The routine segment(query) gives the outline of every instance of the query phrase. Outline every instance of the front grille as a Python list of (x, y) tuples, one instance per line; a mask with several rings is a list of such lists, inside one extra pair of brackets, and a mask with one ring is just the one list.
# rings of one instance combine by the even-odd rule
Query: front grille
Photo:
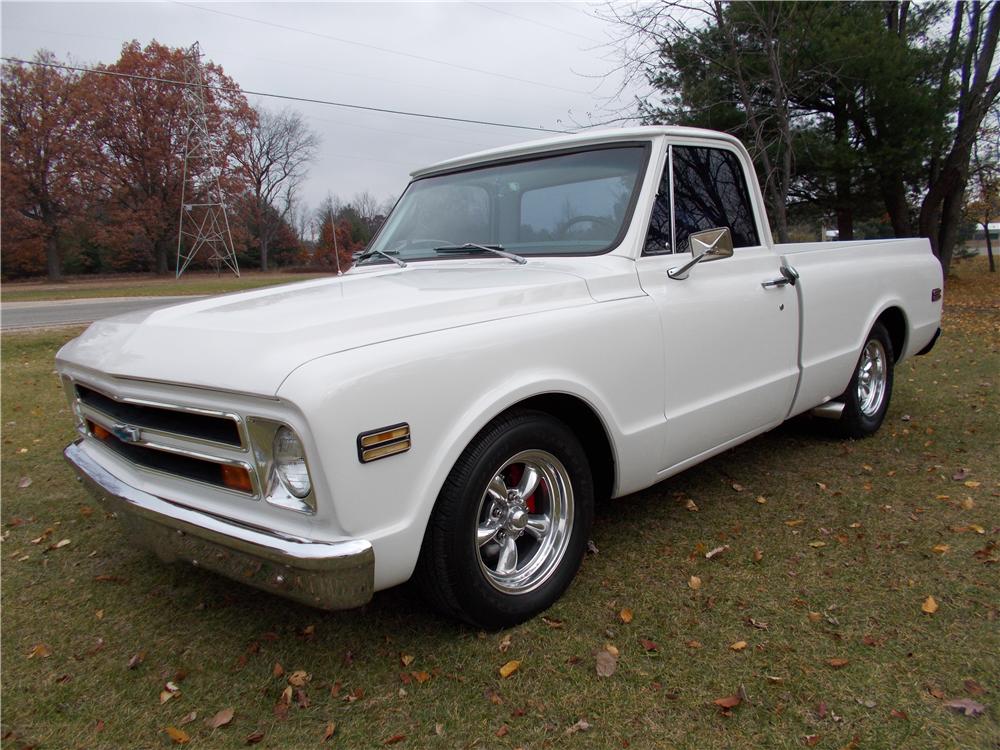
[(240, 418), (234, 414), (123, 397), (114, 397), (82, 383), (66, 381), (83, 433), (130, 463), (147, 470), (225, 489), (253, 497), (259, 496), (256, 471), (251, 464)]
[(77, 383), (76, 388), (77, 396), (82, 403), (105, 414), (115, 420), (139, 427), (239, 447), (243, 444), (236, 419), (116, 400), (86, 386)]

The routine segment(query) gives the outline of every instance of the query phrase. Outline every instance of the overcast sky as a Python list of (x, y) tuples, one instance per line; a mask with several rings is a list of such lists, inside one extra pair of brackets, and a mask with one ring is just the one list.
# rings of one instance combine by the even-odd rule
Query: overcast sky
[[(221, 65), (243, 89), (432, 114), (552, 128), (570, 128), (609, 116), (608, 99), (616, 90), (614, 37), (619, 30), (595, 15), (601, 4), (569, 3), (213, 3), (185, 2), (113, 3), (3, 2), (0, 6), (3, 56), (29, 58), (42, 47), (75, 64), (113, 63), (125, 41), (135, 39), (185, 47), (198, 40), (206, 57)], [(463, 153), (547, 136), (535, 131), (445, 122), (250, 96), (251, 104), (273, 109), (295, 107), (320, 135), (323, 143), (301, 192), (305, 203), (314, 208), (328, 192), (347, 198), (367, 189), (381, 199), (397, 197), (413, 169)]]

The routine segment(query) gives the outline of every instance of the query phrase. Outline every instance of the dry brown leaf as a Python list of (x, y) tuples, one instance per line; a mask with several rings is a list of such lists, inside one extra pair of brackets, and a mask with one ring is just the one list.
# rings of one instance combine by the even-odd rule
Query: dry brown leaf
[(563, 626), (563, 621), (555, 618), (550, 618), (543, 616), (541, 619), (547, 626), (553, 629), (561, 629)]
[(821, 737), (819, 734), (813, 734), (804, 736), (804, 741), (807, 747), (812, 747), (816, 745), (820, 741)]
[(604, 649), (618, 659), (619, 656), (619, 651), (617, 647), (610, 643), (606, 643)]
[(400, 661), (402, 666), (407, 667), (411, 665), (416, 658), (412, 655), (404, 653), (400, 653)]
[(512, 643), (512, 638), (510, 634), (508, 634), (503, 636), (498, 645), (498, 650), (502, 653), (506, 653), (509, 649)]
[(691, 576), (688, 583), (689, 587), (693, 590), (699, 590), (702, 585), (702, 581), (700, 577), (696, 576)]
[(818, 540), (809, 543), (809, 546), (813, 548), (818, 548), (825, 547), (826, 543), (822, 541)]
[(28, 487), (32, 484), (32, 479), (26, 476), (21, 478), (18, 483), (17, 488), (24, 489)]
[(508, 678), (518, 670), (521, 664), (521, 660), (510, 660), (499, 668), (499, 673), (502, 678)]
[(396, 734), (386, 739), (383, 743), (383, 745), (393, 745), (403, 741), (406, 739), (406, 734)]
[(425, 671), (417, 671), (411, 673), (414, 680), (416, 680), (419, 684), (423, 684), (431, 679), (431, 674)]
[(592, 727), (587, 720), (582, 718), (566, 729), (564, 734), (571, 735), (581, 731), (587, 731)]
[(810, 622), (816, 623), (821, 621), (822, 617), (821, 613), (817, 612), (810, 611), (807, 615)]
[(185, 731), (172, 726), (168, 726), (164, 730), (170, 738), (173, 744), (187, 744), (190, 740), (190, 736)]
[(890, 712), (890, 716), (893, 718), (905, 720), (908, 719), (908, 714), (904, 711), (896, 709), (892, 709)]
[(765, 504), (768, 502), (767, 501), (766, 497), (762, 496), (758, 496), (754, 501), (758, 504)]
[(685, 508), (689, 511), (696, 512), (700, 510), (697, 505), (692, 499), (688, 498), (685, 503)]
[(260, 742), (264, 739), (265, 735), (264, 731), (260, 729), (256, 729), (247, 736), (244, 741), (246, 745), (252, 745), (256, 744)]
[(966, 716), (977, 717), (985, 712), (985, 706), (970, 699), (964, 698), (949, 701), (944, 704), (947, 708), (963, 713)]
[(927, 614), (933, 614), (937, 612), (939, 608), (939, 605), (933, 596), (928, 596), (924, 601), (921, 607), (922, 611)]
[(191, 711), (183, 717), (178, 721), (178, 725), (183, 726), (196, 720), (198, 715), (196, 711)]
[(711, 550), (705, 553), (705, 559), (712, 559), (731, 549), (729, 545), (722, 545)]
[(306, 692), (300, 688), (295, 689), (295, 695), (296, 703), (300, 709), (308, 708), (311, 702)]
[(509, 733), (509, 728), (507, 724), (503, 724), (494, 733), (496, 737), (501, 738), (505, 736)]
[(748, 644), (746, 641), (741, 640), (731, 644), (729, 647), (731, 651), (741, 651), (747, 648)]
[(640, 639), (640, 642), (646, 652), (658, 651), (658, 644), (653, 641), (646, 639)]
[(742, 699), (739, 693), (713, 700), (713, 704), (724, 709), (730, 709), (738, 706), (742, 703)]
[(326, 725), (322, 738), (321, 742), (325, 742), (332, 738), (335, 734), (337, 725), (336, 722), (330, 721)]
[(278, 678), (282, 677), (285, 673), (283, 666), (279, 662), (275, 662), (274, 666), (272, 670), (272, 675), (274, 678)]
[(964, 482), (964, 486), (971, 488), (978, 488), (981, 484), (980, 482), (972, 480), (968, 480)]
[(133, 670), (137, 668), (143, 661), (147, 652), (141, 651), (132, 656), (129, 660), (127, 664), (127, 669)]
[(787, 520), (784, 522), (786, 526), (791, 527), (796, 527), (803, 524), (805, 522), (804, 519), (793, 519), (791, 520)]
[(944, 554), (950, 551), (950, 545), (944, 544), (938, 544), (933, 547), (932, 551), (939, 554)]
[[(161, 705), (165, 703), (174, 698), (179, 698), (181, 694), (179, 690), (164, 689), (160, 691), (159, 696), (159, 701)], [(171, 683), (168, 683), (169, 686)]]
[(745, 488), (742, 484), (735, 482), (734, 481), (731, 485), (732, 489), (737, 492), (742, 492), (746, 489)]
[(965, 497), (961, 502), (961, 507), (965, 510), (973, 510), (976, 506), (975, 501), (970, 497)]
[(763, 553), (760, 549), (755, 547), (753, 551), (753, 560), (756, 562), (760, 562), (763, 557)]
[(849, 660), (845, 658), (831, 658), (826, 660), (826, 664), (831, 668), (838, 669), (842, 668), (848, 664)]
[(295, 670), (288, 677), (288, 682), (291, 686), (298, 687), (304, 686), (312, 677), (304, 670)]
[(58, 542), (51, 545), (46, 550), (55, 550), (60, 549), (67, 546), (71, 543), (71, 539), (65, 538)]
[(51, 649), (46, 643), (39, 643), (32, 647), (32, 648), (26, 657), (30, 659), (35, 657), (44, 658), (51, 656)]
[(703, 647), (700, 641), (694, 640), (689, 640), (685, 643), (687, 647), (693, 649), (700, 649)]
[(627, 608), (620, 609), (618, 616), (622, 623), (627, 624), (632, 622), (633, 618), (633, 613), (631, 609)]
[(231, 708), (227, 708), (220, 711), (212, 717), (205, 720), (205, 725), (212, 729), (216, 729), (230, 723), (234, 716), (234, 710)]
[(967, 679), (962, 683), (967, 692), (971, 695), (977, 696), (982, 695), (987, 691), (974, 679)]
[(598, 676), (605, 677), (609, 677), (613, 675), (617, 668), (617, 656), (606, 650), (597, 651), (595, 658), (595, 666)]

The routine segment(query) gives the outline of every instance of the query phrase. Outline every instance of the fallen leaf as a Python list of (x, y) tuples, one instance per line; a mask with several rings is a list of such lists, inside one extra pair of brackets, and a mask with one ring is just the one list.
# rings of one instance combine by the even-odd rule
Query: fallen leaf
[(924, 601), (920, 609), (925, 613), (929, 614), (933, 614), (938, 611), (939, 607), (937, 602), (933, 596), (928, 596)]
[(217, 729), (230, 723), (234, 716), (234, 710), (231, 708), (227, 708), (220, 711), (214, 716), (205, 720), (205, 725), (212, 729)]
[(606, 650), (600, 650), (595, 657), (595, 666), (598, 676), (605, 677), (609, 677), (613, 675), (617, 668), (617, 657)]
[(332, 738), (336, 731), (336, 722), (330, 721), (326, 725), (321, 741), (325, 742)]
[(605, 650), (613, 656), (617, 658), (619, 657), (619, 651), (617, 647), (612, 644), (608, 643), (605, 646)]
[(288, 680), (289, 685), (296, 687), (302, 687), (312, 678), (305, 670), (296, 670), (289, 675)]
[(51, 656), (51, 648), (44, 643), (39, 643), (32, 647), (27, 656), (29, 659), (37, 657), (44, 658)]
[(793, 519), (791, 520), (787, 520), (784, 522), (786, 526), (791, 527), (796, 527), (803, 524), (805, 522), (804, 519)]
[(818, 541), (813, 541), (809, 543), (809, 546), (813, 548), (818, 548), (825, 547), (826, 543), (822, 541), (816, 540)]
[(733, 651), (741, 651), (747, 648), (747, 642), (742, 640), (730, 644), (729, 648)]
[(487, 688), (484, 692), (484, 696), (494, 705), (502, 705), (503, 701), (502, 697), (494, 690), (491, 688)]
[(619, 619), (625, 624), (631, 623), (633, 619), (633, 613), (631, 609), (627, 608), (622, 608), (619, 613)]
[(296, 703), (301, 710), (309, 707), (311, 702), (306, 692), (300, 688), (296, 688), (295, 693)]
[(425, 671), (411, 672), (413, 678), (420, 684), (425, 683), (431, 679), (431, 674)]
[(510, 634), (508, 634), (503, 636), (498, 645), (498, 649), (500, 653), (506, 653), (509, 649), (512, 643), (512, 638)]
[(814, 623), (819, 622), (822, 618), (821, 613), (811, 611), (807, 613), (809, 621)]
[(977, 696), (982, 695), (987, 691), (974, 679), (967, 679), (962, 683), (967, 692), (971, 695)]
[(496, 737), (501, 738), (505, 736), (509, 733), (509, 728), (507, 724), (503, 724), (494, 733)]
[(587, 545), (587, 550), (589, 554), (597, 555), (599, 554), (599, 550), (593, 540), (588, 540)]
[(963, 713), (966, 716), (979, 717), (985, 710), (985, 706), (970, 699), (964, 698), (949, 701), (944, 704), (947, 708)]
[(730, 709), (738, 706), (742, 703), (742, 699), (739, 693), (713, 700), (713, 704), (724, 709)]
[(702, 583), (701, 578), (697, 576), (691, 576), (688, 583), (689, 587), (693, 590), (700, 590)]
[(643, 647), (645, 651), (649, 652), (658, 650), (658, 645), (653, 641), (645, 639), (640, 639), (640, 642)]
[(706, 559), (711, 559), (729, 550), (730, 549), (729, 545), (724, 545), (715, 548), (706, 553), (705, 556)]
[(700, 510), (697, 505), (692, 499), (688, 498), (685, 503), (685, 508), (689, 511), (696, 512)]
[(262, 741), (265, 736), (264, 730), (257, 729), (248, 735), (247, 736), (244, 741), (246, 745), (253, 745), (258, 743)]
[(753, 560), (756, 562), (760, 562), (763, 557), (763, 553), (760, 549), (755, 547), (753, 551)]
[(689, 640), (685, 643), (687, 647), (693, 649), (701, 649), (703, 646), (699, 641), (695, 640)]
[(439, 736), (443, 736), (444, 732), (444, 724), (440, 723), (435, 723), (435, 734)]
[(734, 481), (731, 485), (732, 489), (737, 492), (743, 492), (745, 489), (745, 487), (739, 483), (735, 482)]
[(849, 663), (849, 660), (844, 658), (831, 658), (826, 660), (826, 664), (832, 668), (837, 669), (843, 668), (845, 666)]
[(32, 479), (26, 476), (21, 478), (18, 483), (17, 488), (24, 489), (28, 487), (32, 484)]
[(768, 683), (773, 684), (780, 684), (784, 682), (784, 678), (777, 676), (766, 675), (765, 677)]
[(566, 735), (571, 735), (583, 731), (587, 731), (592, 727), (587, 720), (582, 718), (566, 729), (564, 733)]
[(159, 692), (159, 701), (161, 705), (165, 703), (174, 698), (180, 697), (180, 690), (173, 690), (165, 689)]
[(400, 661), (403, 667), (407, 667), (411, 665), (416, 658), (412, 655), (404, 653), (400, 653)]
[(747, 623), (756, 629), (765, 630), (769, 629), (768, 623), (761, 621), (756, 620), (750, 616), (747, 620)]
[(901, 710), (895, 709), (890, 710), (890, 717), (898, 719), (907, 720), (908, 716), (906, 712)]
[(767, 503), (767, 499), (763, 496), (758, 496), (754, 501), (758, 504), (765, 504)]
[(938, 544), (933, 547), (932, 551), (939, 554), (945, 554), (950, 550), (950, 546), (946, 544)]
[(807, 747), (811, 747), (815, 746), (819, 742), (822, 737), (818, 734), (813, 734), (804, 736), (804, 741)]
[(543, 616), (541, 619), (547, 626), (553, 629), (561, 629), (563, 626), (563, 621), (557, 619), (545, 617)]
[(172, 726), (168, 726), (164, 730), (170, 738), (173, 744), (187, 744), (190, 740), (190, 736), (184, 731)]
[(390, 737), (383, 742), (383, 745), (393, 745), (401, 742), (405, 740), (407, 736), (404, 734), (395, 734)]
[(510, 660), (501, 667), (500, 668), (499, 673), (502, 678), (508, 678), (519, 669), (521, 662), (520, 660)]
[(196, 711), (191, 711), (178, 721), (179, 726), (183, 726), (196, 720), (198, 715)]
[(56, 543), (47, 547), (47, 551), (60, 549), (67, 546), (72, 543), (70, 539), (66, 538), (67, 539), (63, 539)]
[(954, 474), (953, 473), (952, 479), (955, 481), (964, 481), (968, 477), (970, 472), (967, 468), (962, 468)]
[(828, 489), (828, 487), (825, 483), (821, 482), (815, 482), (816, 486), (822, 491), (824, 491)]
[(981, 482), (970, 480), (964, 482), (964, 486), (971, 488), (978, 488), (981, 484)]
[(101, 620), (103, 620), (104, 616), (104, 611), (103, 609), (99, 609), (95, 611), (95, 615), (96, 619)]
[(929, 687), (928, 692), (934, 697), (940, 700), (943, 700), (945, 696), (944, 692), (939, 688)]
[(272, 675), (274, 678), (278, 678), (282, 677), (285, 673), (283, 666), (279, 662), (275, 662), (274, 666), (272, 670)]

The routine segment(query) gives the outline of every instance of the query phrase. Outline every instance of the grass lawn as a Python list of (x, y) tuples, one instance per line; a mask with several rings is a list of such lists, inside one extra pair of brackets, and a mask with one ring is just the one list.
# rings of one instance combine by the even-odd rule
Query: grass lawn
[[(72, 437), (69, 414), (52, 371), (53, 353), (72, 333), (12, 334), (2, 337), (2, 726), (4, 748), (169, 748), (168, 726), (187, 733), (191, 747), (239, 747), (262, 732), (261, 747), (577, 748), (995, 748), (1000, 737), (1000, 418), (1000, 299), (997, 276), (969, 261), (949, 280), (944, 334), (933, 353), (900, 366), (888, 421), (874, 438), (857, 442), (824, 439), (807, 421), (796, 421), (643, 492), (607, 504), (600, 510), (593, 534), (595, 547), (566, 596), (545, 615), (504, 633), (483, 633), (437, 618), (407, 586), (380, 594), (363, 610), (335, 613), (315, 611), (188, 567), (170, 567), (125, 544), (118, 528), (77, 484), (59, 452)], [(597, 676), (595, 655), (612, 647), (618, 654), (614, 675)], [(944, 704), (966, 698), (986, 706), (981, 716), (962, 716)], [(234, 711), (231, 723), (212, 730), (203, 722), (226, 708)], [(741, 704), (725, 712), (712, 701), (741, 694)], [(498, 670), (512, 659), (521, 663), (507, 679)], [(161, 704), (168, 680), (180, 690)], [(931, 615), (921, 610), (930, 596), (939, 608)], [(729, 549), (709, 560), (704, 553), (725, 544)]]
[(131, 275), (119, 278), (109, 277), (94, 279), (79, 277), (57, 284), (42, 282), (10, 282), (0, 285), (0, 299), (3, 303), (49, 300), (113, 297), (194, 295), (217, 294), (318, 278), (329, 274), (311, 274), (243, 271), (239, 278), (228, 272), (220, 275), (210, 272), (190, 272), (177, 279), (171, 276), (141, 275)]

